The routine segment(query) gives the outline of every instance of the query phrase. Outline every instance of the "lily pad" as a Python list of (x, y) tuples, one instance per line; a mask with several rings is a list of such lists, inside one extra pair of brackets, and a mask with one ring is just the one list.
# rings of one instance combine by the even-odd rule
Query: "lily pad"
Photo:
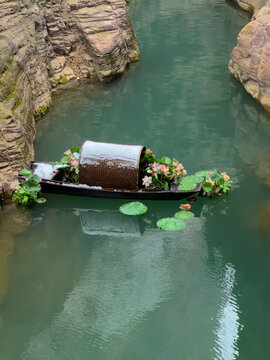
[(42, 204), (40, 203), (45, 203), (46, 201), (46, 199), (44, 198), (37, 198), (37, 203)]
[(182, 220), (190, 219), (194, 217), (194, 213), (193, 213), (189, 211), (180, 211), (174, 214), (175, 218), (179, 220), (179, 219)]
[(193, 190), (198, 186), (196, 185), (204, 180), (205, 179), (201, 176), (190, 175), (190, 176), (183, 177), (180, 182), (180, 185), (178, 186), (178, 190), (184, 191), (188, 191)]
[(182, 184), (182, 183), (178, 186), (178, 190), (183, 191), (190, 191), (196, 189), (197, 185), (196, 183), (188, 183), (184, 184), (186, 183)]
[(217, 171), (215, 170), (202, 170), (197, 172), (196, 171), (196, 175), (202, 176), (205, 177), (209, 178), (207, 177), (209, 177), (209, 173), (213, 174), (213, 173)]
[(160, 229), (170, 231), (177, 231), (182, 229), (185, 227), (185, 223), (181, 219), (179, 220), (175, 218), (165, 218), (158, 220), (157, 225)]
[(191, 175), (189, 176), (184, 177), (181, 179), (181, 183), (195, 183), (197, 184), (203, 181), (205, 179), (201, 176)]
[(119, 208), (119, 210), (120, 212), (126, 215), (133, 215), (131, 216), (140, 215), (146, 213), (148, 209), (147, 206), (140, 202), (132, 202), (124, 204)]

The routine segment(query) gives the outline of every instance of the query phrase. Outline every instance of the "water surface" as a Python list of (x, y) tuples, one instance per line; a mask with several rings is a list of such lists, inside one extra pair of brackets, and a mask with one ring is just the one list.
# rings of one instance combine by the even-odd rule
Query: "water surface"
[[(130, 13), (141, 52), (141, 60), (113, 83), (104, 85), (85, 85), (56, 96), (51, 111), (37, 124), (36, 159), (47, 161), (59, 159), (65, 149), (82, 143), (85, 139), (132, 144), (143, 144), (153, 149), (158, 156), (166, 155), (178, 158), (191, 174), (195, 170), (215, 167), (230, 174), (234, 183), (234, 190), (229, 197), (212, 201), (202, 198), (192, 205), (195, 216), (182, 232), (162, 232), (154, 226), (159, 218), (171, 216), (178, 210), (180, 202), (147, 202), (149, 212), (141, 218), (126, 218), (116, 211), (123, 201), (86, 199), (52, 195), (48, 195), (46, 204), (11, 218), (12, 234), (2, 213), (0, 255), (3, 260), (0, 269), (0, 300), (0, 360), (82, 360), (86, 359), (119, 360), (173, 360), (246, 359), (267, 360), (269, 356), (269, 313), (270, 293), (268, 284), (270, 272), (270, 253), (269, 224), (270, 202), (268, 182), (270, 171), (270, 119), (259, 106), (228, 73), (227, 67), (229, 56), (240, 30), (249, 20), (248, 15), (227, 1), (185, 0), (136, 0), (130, 4)], [(18, 224), (30, 224), (16, 231)]]

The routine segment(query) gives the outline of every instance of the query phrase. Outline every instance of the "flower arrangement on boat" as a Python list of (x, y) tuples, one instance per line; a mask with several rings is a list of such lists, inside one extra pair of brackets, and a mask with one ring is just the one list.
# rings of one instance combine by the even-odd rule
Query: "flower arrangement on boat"
[(79, 163), (80, 150), (79, 147), (72, 147), (72, 148), (65, 151), (64, 154), (65, 156), (61, 158), (60, 162), (54, 162), (53, 164), (55, 168), (55, 174), (60, 168), (62, 172), (64, 180), (71, 183), (78, 183)]
[(161, 159), (157, 159), (151, 149), (146, 149), (145, 153), (141, 160), (140, 165), (140, 169), (142, 184), (145, 188), (151, 189), (168, 190), (172, 183), (179, 184), (181, 178), (187, 173), (183, 165), (179, 161), (175, 159), (171, 160), (170, 158), (166, 157), (162, 157)]
[(208, 171), (201, 171), (196, 174), (198, 174), (205, 177), (204, 183), (202, 188), (203, 192), (203, 196), (207, 196), (208, 197), (213, 198), (217, 196), (221, 196), (223, 192), (223, 194), (227, 194), (232, 188), (232, 182), (226, 172), (220, 172), (216, 170), (212, 170)]

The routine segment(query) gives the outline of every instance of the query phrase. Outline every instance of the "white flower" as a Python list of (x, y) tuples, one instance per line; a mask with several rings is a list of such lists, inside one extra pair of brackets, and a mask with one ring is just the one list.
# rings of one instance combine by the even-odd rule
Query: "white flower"
[(150, 176), (145, 176), (142, 181), (143, 185), (146, 187), (148, 187), (152, 182), (152, 177)]

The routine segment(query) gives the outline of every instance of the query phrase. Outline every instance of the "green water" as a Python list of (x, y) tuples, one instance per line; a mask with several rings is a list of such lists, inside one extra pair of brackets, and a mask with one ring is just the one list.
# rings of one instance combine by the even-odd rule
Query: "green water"
[(179, 360), (234, 360), (268, 360), (270, 351), (269, 341), (270, 267), (269, 227), (270, 197), (264, 178), (269, 174), (270, 134), (270, 120), (261, 108), (228, 73), (227, 64), (238, 33), (248, 21), (248, 16), (228, 1), (218, 0), (134, 0), (129, 7), (141, 54), (141, 61), (128, 69), (124, 76), (108, 85), (86, 85), (56, 96), (51, 111), (37, 124), (36, 159), (45, 161), (56, 160), (71, 145), (80, 145), (85, 139), (132, 144), (145, 144), (158, 154), (179, 158), (190, 173), (196, 170), (215, 167), (228, 172), (234, 183), (234, 190), (229, 197), (212, 201), (203, 198), (191, 205), (196, 217), (188, 221), (182, 232), (162, 232), (154, 227), (159, 218), (173, 215), (178, 209), (180, 202), (147, 202), (149, 212), (141, 218), (122, 217), (116, 210), (123, 201), (86, 199), (52, 195), (47, 196), (47, 203), (20, 215), (20, 221), (11, 220), (11, 226), (29, 221), (28, 228), (16, 235), (5, 231), (0, 244), (0, 259), (10, 258), (0, 266), (0, 278), (3, 283), (0, 289), (0, 359), (5, 360)]

